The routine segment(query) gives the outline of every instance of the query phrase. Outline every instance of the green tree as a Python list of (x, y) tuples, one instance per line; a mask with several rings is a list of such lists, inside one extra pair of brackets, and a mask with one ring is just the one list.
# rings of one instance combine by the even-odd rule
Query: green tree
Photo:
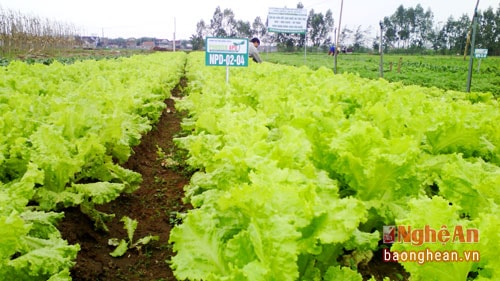
[(346, 46), (351, 37), (353, 33), (354, 32), (350, 29), (346, 27), (344, 27), (339, 35), (339, 42), (338, 40), (339, 47), (343, 47)]
[(251, 37), (253, 32), (252, 31), (251, 27), (250, 22), (241, 20), (237, 20), (236, 23), (235, 30), (236, 28), (236, 36), (239, 37)]
[(321, 13), (315, 13), (312, 8), (309, 13), (308, 20), (308, 36), (311, 41), (315, 47), (324, 46), (329, 44), (331, 40), (330, 41), (329, 35), (333, 27), (334, 22), (331, 10), (328, 10), (325, 16)]
[(500, 55), (500, 2), (499, 5), (496, 11), (495, 15), (495, 24), (497, 28), (496, 31), (496, 37), (495, 42), (497, 42), (496, 47), (495, 46), (492, 50), (492, 54), (496, 55)]
[(438, 26), (431, 30), (429, 34), (428, 40), (430, 41), (430, 46), (434, 51), (438, 51), (443, 54), (447, 53), (446, 52), (447, 37), (444, 28)]
[(477, 47), (482, 48), (487, 48), (491, 54), (497, 53), (499, 51), (500, 35), (499, 17), (500, 15), (500, 4), (496, 14), (491, 6), (486, 10), (480, 14), (479, 21), (479, 27), (477, 39), (478, 44)]
[(354, 32), (352, 36), (353, 36), (353, 51), (358, 52), (365, 48), (366, 46), (366, 40), (368, 36), (369, 32), (369, 30), (367, 29), (362, 29), (362, 27), (363, 26), (359, 25)]
[(196, 30), (196, 34), (191, 35), (191, 38), (190, 38), (193, 50), (202, 50), (204, 47), (204, 42), (206, 35), (207, 28), (204, 21), (200, 20), (197, 24)]
[(257, 16), (252, 24), (252, 28), (251, 30), (252, 36), (263, 37), (267, 34), (267, 28), (265, 24), (263, 23), (261, 18)]
[(395, 43), (399, 40), (398, 39), (396, 27), (391, 18), (386, 16), (383, 20), (384, 33), (383, 34), (383, 42), (387, 49), (388, 46), (395, 47)]
[(424, 48), (428, 45), (432, 33), (433, 21), (433, 13), (429, 8), (426, 12), (419, 3), (417, 5), (414, 9), (412, 8), (408, 9), (407, 14), (410, 21), (410, 34), (411, 42), (410, 41), (411, 47)]
[(458, 19), (459, 20), (455, 20), (451, 15), (443, 28), (443, 33), (446, 39), (444, 40), (446, 43), (445, 47), (449, 52), (454, 53), (462, 53), (465, 48), (466, 41), (469, 28), (471, 24), (471, 19), (465, 14)]
[(402, 4), (398, 7), (393, 15), (384, 18), (384, 39), (386, 43), (393, 47), (406, 49), (409, 48), (423, 49), (431, 45), (430, 40), (438, 34), (433, 31), (433, 14), (431, 10), (424, 11), (421, 5), (417, 3), (416, 7), (405, 8)]
[[(462, 53), (467, 43), (467, 39), (468, 35), (471, 31), (472, 20), (465, 14), (456, 19), (450, 16), (443, 26), (434, 28), (434, 15), (430, 9), (425, 11), (419, 3), (414, 7), (406, 8), (401, 4), (392, 15), (384, 17), (384, 39), (385, 45), (394, 48), (398, 48), (417, 50), (421, 50), (429, 48), (442, 53)], [(487, 48), (491, 54), (500, 54), (500, 4), (496, 11), (491, 7), (482, 12), (478, 12), (479, 27), (476, 36), (476, 47)]]
[(218, 6), (215, 11), (211, 20), (210, 25), (211, 35), (217, 37), (232, 37), (236, 36), (237, 32), (237, 28), (236, 27), (237, 23), (233, 11), (230, 9), (224, 9), (223, 12), (219, 6)]
[(333, 14), (331, 10), (329, 8), (325, 14), (325, 18), (326, 32), (326, 37), (324, 43), (324, 45), (331, 45), (334, 39), (334, 38), (330, 36), (334, 28), (334, 23)]
[(233, 37), (237, 36), (238, 31), (237, 28), (237, 22), (235, 18), (234, 12), (230, 9), (224, 9), (223, 14), (222, 28), (223, 28), (225, 32), (225, 36), (229, 37)]
[(221, 37), (226, 36), (226, 33), (223, 27), (223, 23), (224, 15), (221, 10), (219, 5), (217, 6), (213, 15), (213, 17), (210, 22), (210, 30), (211, 35), (217, 37)]
[(410, 33), (409, 30), (409, 26), (410, 22), (407, 18), (408, 14), (406, 10), (403, 5), (400, 5), (397, 9), (395, 13), (391, 16), (391, 19), (397, 35), (397, 44), (398, 48), (403, 47), (404, 48), (406, 43), (409, 38)]
[(434, 26), (434, 15), (430, 9), (428, 9), (423, 15), (420, 22), (420, 27), (419, 32), (420, 30), (420, 35), (425, 45), (428, 45), (432, 37), (432, 33)]

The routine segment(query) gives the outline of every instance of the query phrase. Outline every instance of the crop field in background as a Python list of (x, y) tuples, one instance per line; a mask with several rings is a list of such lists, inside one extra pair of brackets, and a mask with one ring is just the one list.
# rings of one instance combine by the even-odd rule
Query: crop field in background
[[(383, 55), (384, 79), (393, 82), (401, 81), (404, 85), (418, 85), (428, 87), (435, 87), (447, 90), (466, 91), (466, 87), (469, 62), (469, 56), (464, 60), (463, 55), (451, 56), (394, 55)], [(496, 96), (500, 96), (500, 57), (490, 57), (481, 59), (479, 66), (479, 59), (474, 59), (471, 91), (490, 92)], [(365, 78), (375, 79), (380, 77), (379, 66), (381, 56), (372, 54), (339, 54), (337, 58), (337, 73), (354, 73)], [(323, 53), (312, 52), (308, 53), (278, 53), (262, 53), (263, 59), (270, 62), (298, 66), (307, 66), (315, 70), (321, 67), (334, 68), (334, 57)]]

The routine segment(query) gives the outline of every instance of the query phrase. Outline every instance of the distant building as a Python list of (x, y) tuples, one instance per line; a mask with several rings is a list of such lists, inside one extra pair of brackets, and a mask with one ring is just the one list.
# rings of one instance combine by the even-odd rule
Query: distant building
[[(193, 47), (191, 41), (187, 40), (176, 40), (175, 43), (175, 49), (178, 50), (192, 50)], [(170, 41), (167, 48), (169, 50), (173, 50), (173, 47), (174, 41)]]
[(168, 49), (169, 45), (171, 45), (170, 41), (167, 39), (158, 39), (157, 42), (157, 47), (161, 48), (164, 49), (162, 48)]
[(137, 40), (134, 38), (128, 38), (126, 41), (126, 48), (133, 49), (137, 48)]
[(156, 44), (155, 43), (154, 41), (144, 41), (141, 46), (141, 50), (142, 49), (150, 50), (154, 48)]
[(77, 41), (80, 47), (81, 47), (84, 49), (93, 49), (97, 48), (98, 45), (100, 41), (99, 42), (99, 37), (95, 36), (82, 36), (78, 38), (77, 37)]
[[(154, 50), (161, 51), (172, 51), (174, 42), (173, 40), (165, 39), (147, 38), (149, 37), (136, 38), (132, 37), (124, 39), (125, 38), (100, 38), (96, 36), (79, 36), (75, 38), (76, 41), (75, 48), (94, 49), (98, 48), (117, 49), (121, 48), (132, 49)], [(175, 49), (181, 51), (187, 51), (192, 50), (193, 46), (190, 40), (175, 40)]]

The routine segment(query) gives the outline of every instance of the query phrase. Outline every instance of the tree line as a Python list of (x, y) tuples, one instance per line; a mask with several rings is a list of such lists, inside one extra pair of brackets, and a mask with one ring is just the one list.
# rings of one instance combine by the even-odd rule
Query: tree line
[[(384, 17), (382, 24), (383, 28), (383, 40), (385, 48), (412, 52), (426, 50), (432, 50), (438, 53), (445, 54), (450, 54), (463, 53), (467, 42), (467, 38), (471, 37), (472, 18), (465, 14), (456, 19), (451, 15), (446, 22), (441, 22), (435, 23), (431, 9), (425, 11), (419, 4), (414, 7), (406, 8), (401, 4), (392, 15)], [(477, 13), (478, 25), (476, 36), (475, 47), (480, 48), (489, 49), (489, 54), (496, 55), (500, 55), (500, 3), (496, 11), (491, 7)]]
[[(301, 49), (304, 45), (325, 49), (332, 45), (338, 31), (339, 47), (351, 48), (356, 52), (370, 52), (379, 50), (380, 34), (377, 26), (376, 36), (371, 36), (371, 30), (360, 25), (353, 27), (343, 27), (340, 31), (336, 30), (332, 10), (328, 10), (324, 13), (310, 10), (308, 15), (307, 28), (307, 34), (267, 33), (267, 22), (260, 17), (256, 17), (252, 23), (237, 19), (232, 9), (223, 9), (217, 7), (210, 22), (201, 20), (197, 23), (196, 32), (190, 37), (194, 49), (202, 50), (204, 46), (204, 40), (207, 36), (220, 37), (252, 37), (257, 36), (267, 44), (274, 44), (283, 49), (291, 51)], [(446, 22), (436, 22), (431, 9), (424, 10), (418, 3), (415, 7), (405, 7), (401, 4), (392, 15), (386, 16), (379, 22), (382, 29), (382, 41), (385, 52), (397, 52), (414, 53), (431, 52), (441, 54), (463, 54), (472, 25), (472, 18), (465, 14), (456, 19), (451, 15)], [(487, 48), (490, 55), (500, 55), (500, 4), (495, 10), (491, 7), (477, 13), (478, 25), (475, 48)], [(304, 8), (303, 4), (299, 2), (296, 8)]]
[[(231, 9), (222, 9), (218, 6), (215, 10), (212, 18), (208, 24), (203, 19), (198, 22), (196, 28), (196, 33), (191, 36), (192, 45), (194, 50), (201, 50), (204, 46), (204, 40), (207, 36), (218, 37), (259, 37), (261, 41), (271, 44), (275, 43), (279, 46), (289, 50), (293, 50), (304, 47), (307, 41), (312, 46), (318, 47), (331, 45), (332, 41), (330, 34), (333, 29), (334, 21), (332, 11), (328, 10), (325, 14), (321, 13), (317, 13), (313, 10), (309, 10), (307, 28), (308, 28), (307, 37), (303, 34), (273, 33), (267, 32), (267, 22), (264, 22), (261, 17), (256, 17), (254, 21), (250, 24), (250, 22), (236, 19), (234, 13)], [(302, 3), (298, 3), (296, 8), (304, 8)]]

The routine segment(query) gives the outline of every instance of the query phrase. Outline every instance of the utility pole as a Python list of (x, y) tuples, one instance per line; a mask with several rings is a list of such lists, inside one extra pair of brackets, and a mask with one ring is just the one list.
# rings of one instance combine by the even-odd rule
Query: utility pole
[(337, 36), (337, 29), (335, 26), (334, 31), (334, 43), (335, 45), (335, 41)]
[[(334, 73), (337, 74), (337, 61), (338, 51), (339, 45), (338, 47), (339, 39), (339, 35), (337, 35), (336, 38), (335, 48), (334, 55)], [(341, 0), (341, 7), (340, 12), (338, 33), (340, 34), (341, 32), (341, 25), (343, 6), (343, 0)]]
[(174, 16), (174, 25), (173, 40), (173, 52), (177, 51), (176, 50), (176, 19)]
[(479, 0), (478, 0), (475, 8), (474, 11), (473, 19), (472, 24), (472, 31), (471, 46), (469, 64), (467, 82), (466, 92), (470, 92), (471, 83), (472, 77), (472, 72), (475, 47), (475, 39), (477, 26), (478, 22), (477, 17), (478, 17), (477, 13), (477, 9), (479, 4)]

